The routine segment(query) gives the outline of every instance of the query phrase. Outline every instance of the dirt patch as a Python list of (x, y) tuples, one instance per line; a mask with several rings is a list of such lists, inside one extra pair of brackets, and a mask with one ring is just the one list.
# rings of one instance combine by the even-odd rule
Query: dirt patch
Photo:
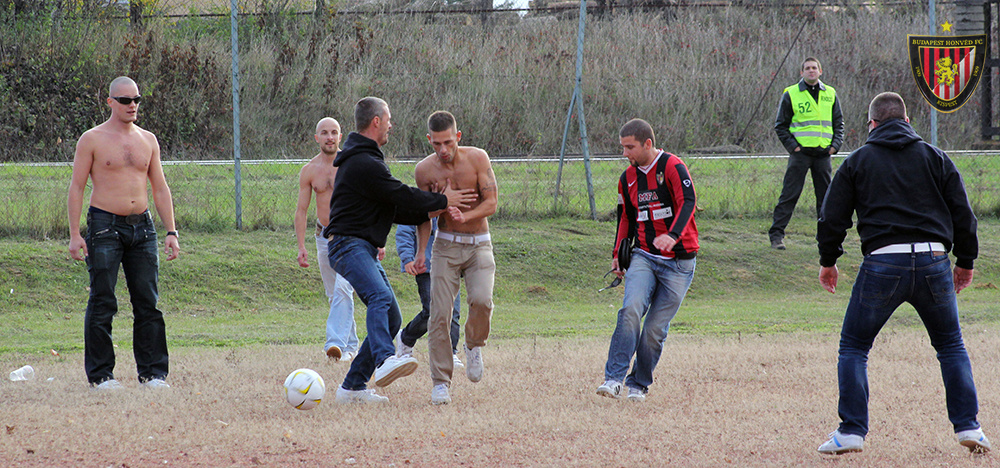
[[(326, 361), (318, 345), (223, 349), (176, 348), (172, 353), (171, 390), (143, 391), (135, 380), (130, 351), (119, 348), (118, 374), (125, 390), (101, 395), (86, 388), (81, 355), (24, 357), (0, 356), (0, 368), (13, 369), (29, 362), (36, 367), (37, 379), (27, 382), (0, 382), (0, 399), (3, 403), (0, 457), (9, 466), (576, 466), (811, 466), (846, 463), (851, 466), (998, 466), (995, 456), (971, 458), (956, 442), (945, 412), (943, 388), (934, 352), (921, 329), (888, 328), (878, 340), (871, 356), (871, 431), (863, 453), (834, 457), (820, 456), (815, 449), (837, 425), (836, 351), (838, 335), (802, 334), (708, 337), (669, 336), (647, 400), (641, 404), (598, 397), (594, 390), (602, 382), (608, 339), (491, 340), (485, 351), (486, 376), (475, 385), (459, 373), (454, 377), (451, 405), (431, 406), (425, 341), (418, 342), (416, 355), (421, 364), (417, 373), (378, 391), (391, 401), (381, 406), (342, 406), (333, 402), (333, 394), (348, 366)], [(1000, 339), (996, 326), (965, 331), (980, 396), (980, 420), (989, 436), (1000, 438), (996, 423), (1000, 406)], [(288, 372), (299, 367), (313, 368), (326, 379), (327, 399), (312, 411), (296, 411), (283, 401), (281, 383)]]

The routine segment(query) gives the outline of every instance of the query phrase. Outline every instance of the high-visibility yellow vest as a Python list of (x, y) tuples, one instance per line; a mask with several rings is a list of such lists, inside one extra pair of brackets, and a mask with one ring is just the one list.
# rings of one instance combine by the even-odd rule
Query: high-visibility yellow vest
[(793, 110), (793, 115), (789, 130), (802, 147), (814, 147), (825, 148), (831, 145), (833, 134), (832, 110), (836, 97), (836, 92), (833, 87), (825, 84), (819, 92), (819, 103), (813, 98), (807, 89), (800, 90), (798, 82), (785, 89), (790, 98)]

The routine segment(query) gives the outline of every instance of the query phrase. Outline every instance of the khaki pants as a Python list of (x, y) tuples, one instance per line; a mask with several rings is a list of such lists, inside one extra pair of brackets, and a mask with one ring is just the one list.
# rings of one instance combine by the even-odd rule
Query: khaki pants
[(452, 319), (454, 300), (460, 286), (460, 278), (464, 275), (468, 308), (465, 329), (466, 346), (470, 348), (484, 346), (489, 335), (493, 306), (492, 295), (494, 283), (495, 265), (491, 242), (487, 240), (474, 244), (457, 243), (436, 237), (432, 248), (431, 275), (431, 307), (428, 325), (428, 342), (430, 367), (433, 384), (450, 384), (453, 372), (453, 359), (449, 325)]

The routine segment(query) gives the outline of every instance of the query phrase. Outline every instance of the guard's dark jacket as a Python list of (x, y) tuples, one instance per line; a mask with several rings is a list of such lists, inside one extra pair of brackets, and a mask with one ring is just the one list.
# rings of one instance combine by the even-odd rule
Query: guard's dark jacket
[(892, 119), (880, 123), (869, 135), (866, 144), (852, 153), (838, 169), (826, 195), (818, 225), (817, 236), (821, 266), (833, 266), (843, 253), (842, 243), (852, 223), (852, 215), (856, 210), (862, 251), (866, 255), (879, 248), (893, 244), (923, 242), (940, 242), (956, 256), (955, 266), (971, 269), (978, 254), (977, 221), (969, 203), (962, 178), (954, 164), (942, 150), (925, 142), (905, 120)]

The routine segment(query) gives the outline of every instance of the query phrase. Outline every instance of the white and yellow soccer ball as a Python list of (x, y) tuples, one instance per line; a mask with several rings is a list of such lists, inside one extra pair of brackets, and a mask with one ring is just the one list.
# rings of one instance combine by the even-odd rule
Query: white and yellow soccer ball
[(321, 401), (325, 393), (325, 384), (321, 376), (311, 369), (301, 368), (290, 373), (284, 382), (285, 396), (288, 403), (297, 409), (302, 410), (308, 410), (316, 407)]

